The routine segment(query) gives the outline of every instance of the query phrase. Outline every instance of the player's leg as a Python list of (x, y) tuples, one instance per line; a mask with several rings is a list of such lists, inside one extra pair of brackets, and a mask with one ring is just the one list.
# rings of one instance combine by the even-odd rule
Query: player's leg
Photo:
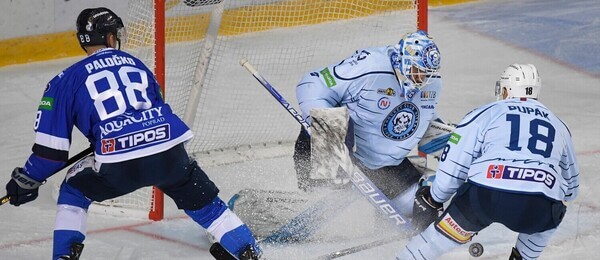
[[(419, 181), (422, 176), (422, 174), (412, 163), (409, 159), (404, 159), (400, 165), (384, 167), (374, 170), (363, 166), (358, 161), (356, 163), (366, 175), (396, 206), (399, 210), (402, 216), (413, 217), (413, 212), (415, 195), (419, 187)], [(427, 218), (421, 218), (417, 219), (413, 218), (413, 223), (422, 231), (437, 218), (438, 212), (427, 215), (423, 214), (420, 216), (434, 216)]]
[(556, 230), (556, 228), (554, 228), (540, 233), (528, 234), (520, 233), (517, 239), (516, 245), (512, 250), (510, 259), (518, 260), (525, 259), (537, 259), (541, 254), (545, 248), (548, 244), (549, 240)]
[[(261, 250), (258, 246), (254, 237), (248, 226), (243, 223), (227, 206), (217, 195), (219, 191), (215, 184), (211, 181), (204, 171), (199, 167), (195, 161), (189, 161), (181, 178), (177, 178), (177, 182), (160, 185), (159, 188), (168, 196), (174, 200), (179, 209), (183, 209), (192, 219), (204, 228), (229, 252), (233, 255), (239, 258), (244, 252), (251, 251), (257, 256), (261, 254)], [(182, 173), (174, 173), (174, 177)], [(175, 165), (174, 168), (180, 168)]]
[(566, 212), (566, 207), (562, 202), (551, 200), (542, 195), (534, 195), (507, 193), (506, 192), (497, 194), (497, 201), (494, 203), (504, 210), (499, 210), (488, 213), (498, 222), (503, 224), (510, 229), (520, 233), (515, 246), (512, 250), (510, 259), (537, 259), (541, 254), (558, 226), (561, 222), (563, 217)]
[(467, 183), (460, 187), (452, 201), (444, 213), (435, 222), (430, 225), (420, 234), (412, 238), (402, 251), (397, 255), (396, 259), (435, 259), (439, 257), (443, 254), (470, 241), (475, 234), (492, 223), (485, 215), (479, 214), (483, 211), (479, 208), (479, 205), (489, 202), (490, 196), (480, 196), (471, 184)]
[(71, 249), (73, 245), (82, 245), (86, 235), (87, 215), (87, 210), (91, 202), (80, 191), (65, 183), (62, 183), (60, 191), (58, 201), (53, 240), (53, 259), (58, 259), (61, 257), (67, 256), (71, 257)]
[[(102, 164), (96, 163), (93, 156), (89, 156), (76, 163), (68, 172), (59, 192), (57, 214), (54, 235), (54, 258), (71, 254), (72, 245), (81, 245), (85, 238), (87, 211), (91, 201), (101, 201), (117, 197), (164, 180), (170, 171), (169, 165), (162, 163), (164, 156), (174, 153), (170, 150), (165, 152), (145, 157), (118, 163)], [(176, 161), (174, 157), (168, 161)]]
[[(53, 239), (53, 259), (69, 259), (75, 255), (81, 254), (82, 246), (86, 233), (87, 211), (91, 202), (80, 190), (69, 184), (64, 180), (60, 188), (57, 204), (57, 209)], [(84, 175), (93, 170), (94, 161), (93, 156), (88, 156), (77, 163), (70, 169), (67, 178)], [(72, 252), (73, 247), (80, 247), (77, 252)]]

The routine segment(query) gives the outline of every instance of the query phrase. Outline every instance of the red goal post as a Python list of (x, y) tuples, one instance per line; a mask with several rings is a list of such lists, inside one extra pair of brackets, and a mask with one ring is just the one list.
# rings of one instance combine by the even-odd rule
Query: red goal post
[[(153, 70), (167, 101), (176, 113), (181, 116), (195, 133), (195, 138), (186, 144), (186, 149), (205, 167), (235, 160), (251, 160), (291, 153), (289, 146), (296, 138), (299, 128), (256, 83), (239, 65), (238, 60), (245, 56), (276, 85), (284, 87), (281, 94), (293, 100), (295, 84), (305, 72), (344, 58), (358, 48), (389, 45), (397, 42), (404, 33), (418, 29), (427, 30), (427, 0), (180, 0), (129, 0), (126, 22), (128, 41), (124, 48), (142, 60)], [(132, 195), (142, 197), (131, 204), (119, 203), (118, 208), (137, 208), (148, 213), (150, 220), (161, 220), (164, 216), (163, 194), (157, 189), (145, 189)]]

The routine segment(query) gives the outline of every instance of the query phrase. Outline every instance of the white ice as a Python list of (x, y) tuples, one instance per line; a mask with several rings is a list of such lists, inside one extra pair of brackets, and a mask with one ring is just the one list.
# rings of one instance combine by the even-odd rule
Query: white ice
[[(566, 217), (543, 254), (541, 259), (599, 259), (596, 246), (600, 246), (600, 201), (594, 191), (600, 181), (594, 162), (600, 159), (600, 142), (596, 139), (600, 133), (600, 77), (597, 73), (561, 60), (550, 53), (531, 48), (523, 49), (516, 38), (506, 39), (500, 30), (490, 33), (483, 32), (477, 26), (486, 22), (469, 22), (455, 13), (468, 9), (478, 11), (478, 21), (486, 21), (486, 11), (492, 16), (488, 0), (481, 3), (435, 8), (430, 11), (430, 34), (434, 36), (442, 54), (444, 88), (438, 113), (456, 123), (470, 110), (493, 100), (493, 86), (501, 71), (511, 63), (534, 63), (541, 73), (543, 81), (541, 100), (570, 126), (580, 166), (580, 197), (569, 205)], [(116, 218), (94, 214), (89, 216), (83, 259), (212, 259), (207, 250), (209, 245), (202, 230), (175, 208), (167, 198), (167, 218), (159, 223), (129, 218)], [(32, 127), (38, 103), (47, 81), (79, 58), (59, 60), (0, 68), (0, 86), (2, 90), (0, 106), (0, 183), (6, 183), (13, 168), (24, 164), (34, 139)], [(54, 223), (55, 203), (50, 194), (52, 188), (48, 185), (41, 188), (40, 197), (34, 202), (18, 207), (3, 205), (0, 209), (0, 259), (49, 259), (52, 251), (52, 232)], [(317, 243), (264, 247), (267, 259), (313, 259), (324, 254), (393, 235), (384, 221), (376, 218), (371, 206), (363, 201), (356, 201), (318, 235), (323, 239)], [(294, 189), (295, 181), (291, 157), (284, 157), (233, 164), (205, 169), (222, 190), (221, 196), (226, 200), (238, 190), (248, 187)], [(493, 225), (480, 233), (473, 241), (483, 243), (486, 252), (479, 259), (506, 259), (517, 235), (499, 225)], [(394, 242), (346, 256), (340, 259), (392, 259), (408, 240), (400, 239)], [(598, 27), (579, 27), (566, 21), (560, 29), (571, 35), (598, 35)], [(585, 53), (589, 45), (600, 46), (598, 37), (590, 42), (573, 37), (562, 43)], [(548, 4), (539, 17), (553, 18), (563, 1), (538, 1), (529, 2)], [(551, 29), (545, 28), (542, 19), (541, 30), (527, 40), (543, 39), (552, 44), (554, 39), (561, 40), (561, 33), (544, 34)], [(442, 259), (471, 259), (465, 246), (446, 254)], [(87, 147), (80, 136), (75, 136), (71, 155)], [(515, 6), (511, 14), (518, 16), (526, 4), (519, 1), (509, 1)], [(597, 64), (598, 55), (582, 55), (583, 64)], [(502, 20), (509, 28), (517, 28), (519, 21)], [(573, 17), (585, 9), (585, 4), (572, 12)], [(60, 180), (61, 176), (54, 176), (51, 181)], [(597, 15), (590, 21), (597, 24)]]

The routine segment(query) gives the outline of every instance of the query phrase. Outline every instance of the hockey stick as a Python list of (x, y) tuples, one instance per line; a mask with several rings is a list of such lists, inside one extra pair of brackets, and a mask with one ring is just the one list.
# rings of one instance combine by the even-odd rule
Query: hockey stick
[[(93, 152), (93, 148), (91, 146), (86, 149), (82, 151), (74, 156), (68, 159), (68, 160), (64, 166), (54, 172), (53, 174), (57, 173), (64, 169), (68, 167), (72, 164), (78, 161)], [(0, 205), (2, 205), (10, 201), (10, 195), (6, 195), (1, 198), (0, 199)]]
[(343, 249), (327, 254), (320, 256), (315, 259), (322, 260), (328, 260), (337, 258), (341, 257), (362, 251), (385, 245), (407, 237), (407, 234), (399, 234), (401, 235), (396, 235), (386, 238), (377, 240), (367, 243)]
[[(412, 225), (401, 216), (398, 209), (362, 171), (352, 163), (350, 167), (346, 168), (341, 164), (338, 170), (342, 170), (349, 177), (351, 182), (370, 203), (394, 223), (394, 225), (403, 231), (412, 232), (413, 230)], [(250, 72), (277, 101), (304, 127), (306, 131), (310, 134), (310, 126), (302, 117), (285, 99), (282, 95), (278, 93), (272, 85), (250, 64), (246, 58), (242, 58), (240, 61), (240, 65)]]

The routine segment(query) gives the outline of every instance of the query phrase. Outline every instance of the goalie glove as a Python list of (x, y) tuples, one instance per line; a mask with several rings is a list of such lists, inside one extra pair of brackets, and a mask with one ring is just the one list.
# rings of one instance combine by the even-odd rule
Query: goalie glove
[(419, 151), (428, 154), (438, 157), (441, 152), (441, 150), (445, 145), (449, 139), (451, 134), (454, 130), (456, 128), (454, 124), (449, 124), (438, 118), (432, 121), (431, 121), (429, 126), (422, 138), (419, 142), (418, 147)]

